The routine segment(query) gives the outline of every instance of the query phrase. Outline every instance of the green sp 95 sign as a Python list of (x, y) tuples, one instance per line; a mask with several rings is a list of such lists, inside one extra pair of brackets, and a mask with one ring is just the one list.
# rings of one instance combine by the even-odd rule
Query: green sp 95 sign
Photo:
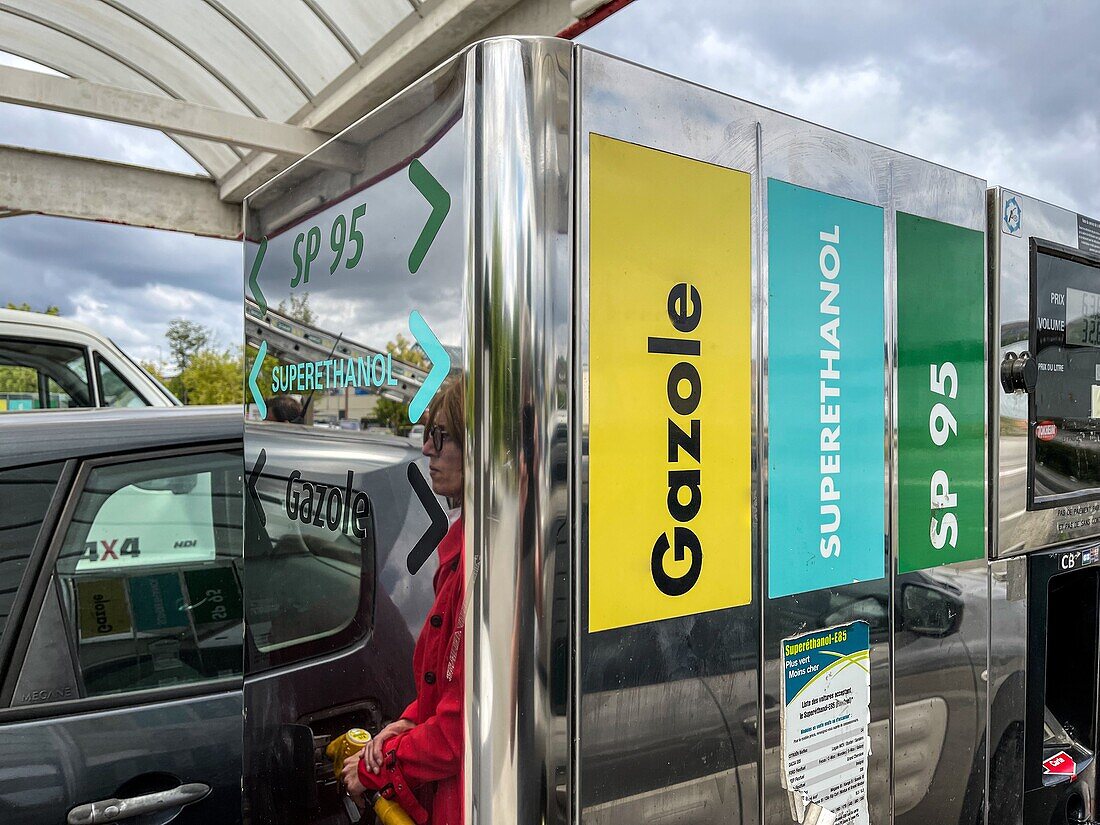
[[(350, 240), (353, 247), (345, 262), (346, 269), (354, 269), (360, 262), (364, 249), (364, 238), (362, 230), (356, 225), (366, 215), (366, 203), (356, 206), (351, 212), (349, 225), (349, 218), (342, 214), (337, 214), (328, 229), (328, 245), (333, 254), (328, 273), (333, 274), (339, 266), (344, 255), (346, 243)], [(300, 285), (309, 283), (311, 266), (318, 257), (321, 250), (322, 232), (320, 226), (314, 226), (298, 234), (295, 239), (292, 251), (292, 255), (295, 265), (295, 274), (289, 284), (292, 289)]]
[(986, 486), (985, 477), (985, 303), (984, 238), (981, 232), (898, 212), (897, 217), (898, 417), (898, 573), (982, 558), (985, 553)]

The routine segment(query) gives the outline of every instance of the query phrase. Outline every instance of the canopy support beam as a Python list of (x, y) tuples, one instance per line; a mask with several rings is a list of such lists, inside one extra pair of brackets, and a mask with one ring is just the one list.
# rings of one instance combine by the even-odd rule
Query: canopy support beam
[[(295, 159), (320, 148), (332, 136), (324, 132), (218, 109), (169, 97), (100, 84), (81, 79), (62, 77), (0, 65), (0, 102), (64, 112), (164, 131), (172, 134), (220, 142), (231, 145), (270, 152)], [(348, 169), (355, 168), (356, 160), (349, 151), (344, 153), (325, 151), (328, 164)]]
[(0, 144), (0, 214), (8, 212), (33, 213), (185, 232), (205, 236), (235, 239), (241, 237), (241, 207), (220, 201), (216, 184), (209, 178), (151, 169), (143, 167), (10, 146)]

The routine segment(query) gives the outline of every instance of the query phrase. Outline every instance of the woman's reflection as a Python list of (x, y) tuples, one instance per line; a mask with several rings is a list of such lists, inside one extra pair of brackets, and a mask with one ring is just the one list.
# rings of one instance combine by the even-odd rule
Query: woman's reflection
[[(463, 692), (463, 591), (464, 538), (462, 509), (437, 548), (439, 563), (434, 579), (435, 600), (417, 640), (412, 663), (417, 695), (398, 720), (384, 728), (365, 748), (345, 761), (342, 776), (348, 792), (360, 803), (365, 793), (378, 791), (400, 803), (419, 825), (458, 825), (462, 822)], [(428, 409), (423, 452), (429, 459), (430, 480), (435, 493), (446, 498), (451, 506), (460, 508), (463, 497), (463, 438), (465, 431), (462, 381), (453, 379), (436, 395)]]

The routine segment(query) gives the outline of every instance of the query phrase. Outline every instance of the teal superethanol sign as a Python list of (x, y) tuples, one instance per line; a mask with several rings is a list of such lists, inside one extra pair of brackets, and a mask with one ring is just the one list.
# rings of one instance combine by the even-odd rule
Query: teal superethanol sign
[(883, 209), (773, 180), (768, 180), (768, 299), (769, 303), (768, 404), (769, 475), (768, 596), (773, 598), (885, 576), (885, 449), (884, 258)]
[(332, 358), (287, 365), (276, 366), (272, 370), (271, 389), (272, 393), (301, 392), (316, 390), (352, 388), (383, 388), (389, 386), (397, 386), (398, 382), (393, 376), (392, 357), (389, 353), (365, 357), (361, 356), (354, 358)]

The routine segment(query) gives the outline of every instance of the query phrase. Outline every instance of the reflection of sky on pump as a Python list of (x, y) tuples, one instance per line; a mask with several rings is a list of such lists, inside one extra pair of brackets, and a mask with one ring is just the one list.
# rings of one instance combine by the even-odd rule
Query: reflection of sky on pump
[[(335, 336), (379, 349), (400, 334), (411, 341), (408, 321), (410, 310), (418, 309), (445, 346), (461, 346), (461, 313), (464, 261), (464, 219), (462, 206), (464, 159), (461, 121), (418, 158), (451, 196), (450, 210), (417, 273), (409, 274), (408, 258), (431, 212), (431, 206), (410, 181), (407, 165), (371, 185), (270, 237), (258, 280), (270, 306), (307, 294), (309, 305), (317, 317), (313, 325)], [(290, 288), (298, 269), (293, 256), (296, 243), (304, 260), (308, 233), (315, 226), (321, 232), (320, 251), (310, 267), (309, 282)], [(355, 253), (355, 243), (350, 237), (352, 211), (363, 204), (367, 212), (355, 225), (364, 232), (363, 255), (353, 270), (345, 264)], [(299, 183), (294, 195), (300, 202), (309, 200), (309, 187)], [(346, 221), (342, 249), (337, 219), (341, 215)], [(332, 273), (329, 269), (339, 253), (339, 264)]]

